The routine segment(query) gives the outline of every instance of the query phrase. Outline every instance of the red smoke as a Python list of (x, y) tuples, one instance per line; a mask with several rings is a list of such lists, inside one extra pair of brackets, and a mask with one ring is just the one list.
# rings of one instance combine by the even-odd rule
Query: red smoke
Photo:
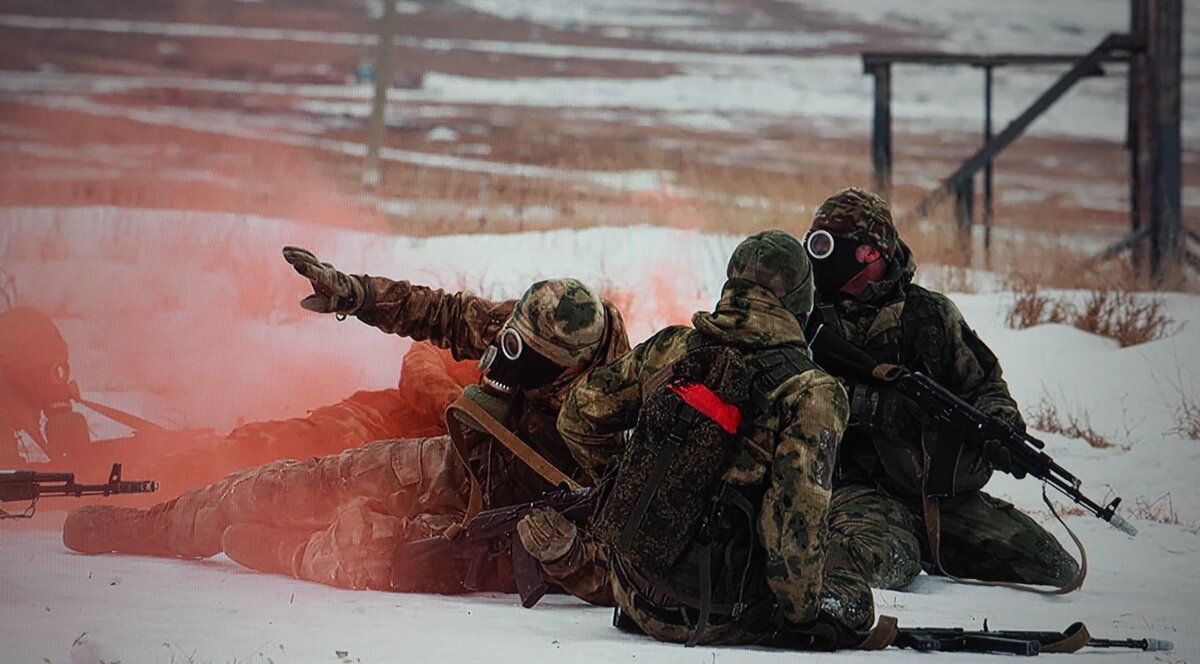
[[(22, 127), (20, 148), (5, 155), (8, 176), (0, 186), (0, 207), (30, 206), (42, 209), (7, 210), (0, 231), (0, 264), (16, 286), (19, 303), (48, 313), (69, 343), (72, 372), (85, 398), (114, 406), (172, 429), (213, 429), (222, 434), (239, 422), (300, 416), (308, 409), (338, 401), (357, 390), (395, 386), (405, 343), (361, 325), (303, 311), (296, 304), (309, 287), (279, 256), (286, 243), (309, 247), (328, 260), (354, 262), (350, 256), (329, 256), (320, 249), (345, 246), (346, 229), (381, 230), (389, 223), (350, 193), (337, 174), (340, 166), (305, 151), (271, 143), (68, 112), (3, 105), (6, 124)], [(80, 481), (102, 481), (110, 460), (144, 468), (173, 450), (171, 439), (151, 445), (121, 445), (122, 459), (104, 455), (89, 467), (72, 468)]]

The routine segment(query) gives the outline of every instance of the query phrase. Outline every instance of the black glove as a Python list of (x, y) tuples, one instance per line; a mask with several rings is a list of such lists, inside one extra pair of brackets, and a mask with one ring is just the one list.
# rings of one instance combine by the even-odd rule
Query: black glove
[(987, 439), (981, 445), (980, 455), (996, 469), (1009, 474), (1018, 479), (1024, 478), (1027, 474), (1025, 469), (1014, 463), (1012, 451), (999, 440), (995, 439)]
[(330, 264), (321, 262), (315, 255), (304, 249), (290, 246), (283, 248), (283, 257), (300, 274), (310, 280), (314, 293), (303, 299), (299, 304), (305, 309), (320, 313), (354, 314), (361, 306), (365, 298), (365, 286), (359, 277), (340, 272)]

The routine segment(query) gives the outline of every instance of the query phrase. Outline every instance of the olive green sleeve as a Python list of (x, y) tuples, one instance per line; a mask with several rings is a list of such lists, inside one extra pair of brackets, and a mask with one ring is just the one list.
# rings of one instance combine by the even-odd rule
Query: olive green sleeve
[(394, 281), (386, 278), (363, 276), (367, 291), (363, 305), (355, 314), (360, 321), (389, 333), (409, 337), (415, 340), (428, 340), (440, 347), (449, 349), (456, 360), (479, 358), (493, 341), (504, 323), (512, 313), (515, 301), (494, 302), (465, 292), (452, 294), (403, 281)]
[[(943, 385), (985, 415), (992, 416), (1021, 430), (1026, 428), (1015, 401), (1010, 394), (997, 358), (967, 324), (959, 311), (948, 298), (939, 295), (945, 314), (944, 320), (945, 356), (943, 375), (938, 378)], [(965, 445), (962, 450), (957, 466), (955, 484), (958, 491), (978, 490), (985, 486), (991, 477), (993, 469), (976, 445)]]
[(954, 392), (981, 412), (999, 419), (1019, 428), (1025, 427), (1017, 405), (1009, 392), (998, 360), (994, 354), (968, 325), (955, 305), (946, 296), (937, 296), (944, 312), (946, 361), (943, 376), (939, 378), (943, 385)]
[(593, 480), (597, 482), (616, 461), (621, 452), (624, 432), (634, 427), (642, 404), (643, 384), (650, 375), (667, 366), (684, 350), (683, 338), (689, 330), (681, 326), (663, 330), (611, 363), (593, 369), (571, 387), (565, 398), (557, 420), (558, 432), (575, 458)]
[(781, 427), (760, 515), (759, 528), (767, 555), (767, 574), (768, 582), (786, 618), (796, 624), (816, 619), (825, 563), (827, 530), (826, 518), (831, 496), (833, 467), (848, 415), (848, 402), (845, 391), (836, 380), (819, 370), (810, 370), (791, 379), (778, 388), (777, 407), (781, 409)]

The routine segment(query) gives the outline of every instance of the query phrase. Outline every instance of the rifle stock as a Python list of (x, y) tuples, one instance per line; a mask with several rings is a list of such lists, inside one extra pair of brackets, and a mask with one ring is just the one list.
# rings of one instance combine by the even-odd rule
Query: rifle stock
[(452, 540), (442, 535), (401, 543), (397, 546), (393, 562), (392, 590), (407, 591), (412, 579), (426, 579), (443, 572), (438, 569), (439, 564), (448, 560), (465, 558), (469, 560), (468, 571), (462, 582), (462, 590), (471, 591), (479, 589), (479, 577), (487, 554), (499, 550), (507, 550), (512, 557), (514, 574), (519, 595), (525, 609), (534, 606), (549, 589), (538, 562), (521, 544), (515, 533), (517, 523), (534, 509), (543, 508), (555, 509), (573, 522), (581, 522), (591, 515), (595, 496), (593, 488), (563, 489), (548, 493), (541, 500), (481, 511)]

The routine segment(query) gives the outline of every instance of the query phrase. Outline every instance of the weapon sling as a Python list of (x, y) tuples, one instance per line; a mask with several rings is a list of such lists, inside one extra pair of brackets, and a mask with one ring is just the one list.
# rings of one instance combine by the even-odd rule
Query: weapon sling
[(993, 587), (1004, 587), (1044, 595), (1065, 595), (1081, 587), (1087, 573), (1087, 557), (1085, 548), (1078, 536), (1070, 529), (1049, 500), (1043, 485), (1042, 497), (1052, 514), (1067, 531), (1080, 553), (1080, 569), (1074, 579), (1064, 585), (1048, 590), (1022, 583), (998, 581), (986, 581), (961, 578), (947, 571), (942, 563), (940, 555), (940, 508), (939, 499), (923, 495), (922, 502), (925, 526), (934, 565), (939, 572), (956, 582), (969, 585)]
[(447, 528), (444, 534), (448, 539), (454, 539), (482, 509), (483, 504), (482, 487), (470, 466), (468, 453), (458, 413), (470, 418), (513, 453), (518, 458), (553, 486), (565, 486), (573, 491), (583, 488), (580, 484), (566, 475), (477, 404), (461, 396), (448, 407), (445, 419), (452, 439), (454, 448), (465, 468), (470, 484), (470, 491), (467, 510), (462, 521)]

